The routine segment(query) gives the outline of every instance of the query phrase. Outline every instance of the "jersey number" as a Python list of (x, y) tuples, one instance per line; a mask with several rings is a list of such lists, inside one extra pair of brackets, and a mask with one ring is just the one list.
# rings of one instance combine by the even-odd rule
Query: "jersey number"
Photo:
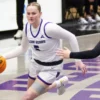
[(41, 51), (40, 50), (38, 45), (34, 45), (35, 50)]

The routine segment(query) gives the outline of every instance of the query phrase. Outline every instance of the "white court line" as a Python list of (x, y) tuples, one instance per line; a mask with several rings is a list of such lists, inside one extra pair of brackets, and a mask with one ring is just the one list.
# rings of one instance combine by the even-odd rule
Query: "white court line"
[(91, 98), (96, 98), (100, 99), (100, 95), (94, 94), (89, 97)]

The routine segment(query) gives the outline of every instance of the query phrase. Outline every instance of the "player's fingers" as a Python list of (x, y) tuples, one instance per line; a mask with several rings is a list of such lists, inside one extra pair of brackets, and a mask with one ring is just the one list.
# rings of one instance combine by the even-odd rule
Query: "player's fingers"
[(84, 67), (81, 69), (83, 74), (85, 74), (87, 72), (87, 68), (85, 67)]
[(76, 63), (76, 69), (78, 72), (78, 67), (79, 67)]
[(56, 54), (59, 55), (63, 55), (63, 52), (59, 51), (57, 51)]

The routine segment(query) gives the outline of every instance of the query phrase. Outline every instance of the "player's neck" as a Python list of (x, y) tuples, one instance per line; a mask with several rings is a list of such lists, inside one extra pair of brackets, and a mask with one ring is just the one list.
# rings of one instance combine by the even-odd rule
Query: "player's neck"
[(34, 28), (38, 28), (40, 24), (40, 21), (42, 20), (39, 20), (33, 24), (33, 26)]

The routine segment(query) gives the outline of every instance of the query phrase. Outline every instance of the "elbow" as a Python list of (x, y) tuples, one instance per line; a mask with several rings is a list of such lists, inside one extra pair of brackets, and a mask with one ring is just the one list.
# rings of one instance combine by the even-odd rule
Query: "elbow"
[(27, 48), (23, 48), (22, 46), (22, 51), (24, 54), (27, 50)]
[(76, 38), (75, 34), (72, 34), (73, 37)]
[(22, 45), (20, 45), (19, 48), (21, 52), (21, 53), (25, 53), (27, 51), (27, 47)]
[(71, 37), (70, 36), (70, 41), (75, 40), (77, 40), (75, 35), (73, 33)]

